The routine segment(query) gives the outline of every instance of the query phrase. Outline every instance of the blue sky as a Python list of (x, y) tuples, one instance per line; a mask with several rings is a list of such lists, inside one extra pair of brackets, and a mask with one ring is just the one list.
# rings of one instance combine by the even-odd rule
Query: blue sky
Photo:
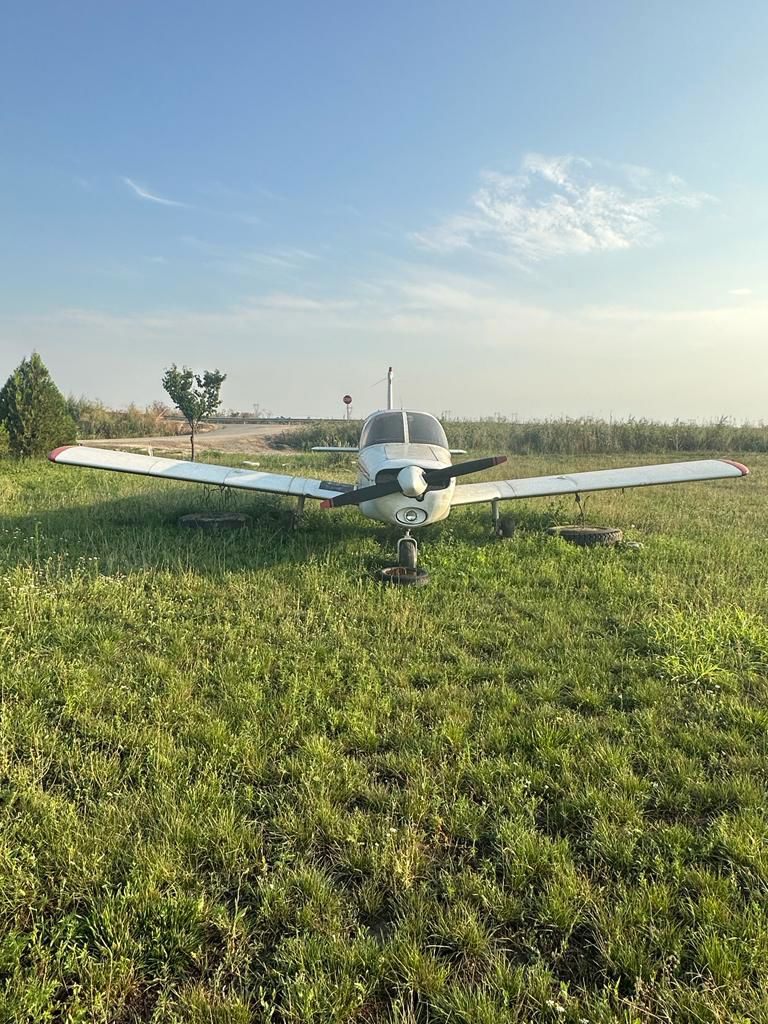
[(403, 403), (457, 415), (617, 415), (766, 418), (768, 298), (767, 67), (768, 7), (751, 3), (437, 3), (73, 3), (6, 4), (0, 53), (0, 230), (0, 377), (37, 347), (63, 391), (93, 395), (115, 404), (161, 398), (161, 370), (172, 361), (227, 371), (224, 405), (298, 415), (335, 414), (347, 390), (361, 415), (384, 397), (373, 385), (393, 362)]

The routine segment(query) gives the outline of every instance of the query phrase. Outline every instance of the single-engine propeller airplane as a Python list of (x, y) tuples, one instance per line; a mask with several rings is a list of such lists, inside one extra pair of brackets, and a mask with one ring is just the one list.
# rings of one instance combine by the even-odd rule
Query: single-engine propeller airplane
[(302, 513), (306, 498), (319, 499), (322, 507), (330, 509), (354, 505), (369, 519), (406, 529), (398, 544), (398, 565), (412, 571), (417, 566), (417, 543), (410, 530), (444, 520), (455, 506), (490, 502), (495, 534), (503, 535), (499, 504), (505, 500), (572, 494), (576, 496), (593, 491), (742, 477), (750, 472), (743, 464), (727, 459), (709, 459), (547, 476), (457, 484), (457, 479), (507, 462), (505, 454), (452, 464), (451, 455), (467, 453), (450, 449), (441, 423), (428, 412), (393, 409), (392, 397), (392, 372), (389, 368), (387, 409), (372, 413), (363, 423), (358, 448), (316, 447), (313, 452), (358, 452), (358, 473), (356, 485), (296, 476), (268, 473), (76, 445), (61, 446), (48, 455), (56, 463), (294, 496), (298, 499), (297, 516)]

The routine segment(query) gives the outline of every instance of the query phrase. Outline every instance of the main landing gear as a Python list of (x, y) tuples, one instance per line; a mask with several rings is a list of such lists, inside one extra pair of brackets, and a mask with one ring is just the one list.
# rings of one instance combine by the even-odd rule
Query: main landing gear
[(501, 515), (498, 500), (491, 501), (492, 511), (492, 533), (494, 537), (501, 539), (511, 539), (514, 535), (516, 526), (513, 518), (508, 515)]
[(297, 503), (295, 508), (290, 514), (290, 528), (295, 531), (299, 529), (303, 526), (305, 518), (305, 506), (306, 496), (302, 494), (297, 497)]

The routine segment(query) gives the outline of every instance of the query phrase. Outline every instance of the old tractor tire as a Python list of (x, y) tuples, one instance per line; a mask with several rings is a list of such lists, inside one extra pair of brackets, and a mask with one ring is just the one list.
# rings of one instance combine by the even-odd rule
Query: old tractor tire
[(623, 532), (617, 528), (569, 525), (567, 526), (556, 526), (548, 529), (547, 533), (579, 546), (615, 546), (623, 541)]
[(218, 531), (246, 528), (250, 521), (250, 517), (242, 513), (218, 513), (210, 512), (208, 513), (194, 513), (181, 516), (178, 520), (178, 526), (185, 528)]
[(388, 585), (407, 586), (425, 586), (429, 581), (429, 573), (424, 568), (410, 568), (398, 565), (396, 566), (390, 566), (380, 569), (376, 575), (378, 580), (383, 583)]

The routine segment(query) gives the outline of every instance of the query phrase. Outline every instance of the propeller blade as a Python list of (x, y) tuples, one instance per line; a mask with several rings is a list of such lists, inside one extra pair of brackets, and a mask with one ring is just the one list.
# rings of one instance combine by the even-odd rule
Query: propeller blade
[(507, 456), (502, 455), (463, 462), (437, 470), (427, 470), (424, 474), (426, 482), (431, 485), (445, 483), (449, 480), (456, 477), (481, 471), (503, 463), (507, 461)]
[[(389, 481), (367, 487), (344, 492), (333, 498), (324, 500), (319, 505), (323, 508), (336, 508), (352, 505), (359, 505), (364, 502), (395, 493), (403, 493), (398, 478)], [(507, 461), (507, 455), (472, 460), (436, 470), (423, 470), (424, 481), (428, 486), (444, 484), (455, 477), (484, 470)]]
[(336, 508), (351, 505), (358, 505), (363, 502), (394, 493), (399, 493), (401, 489), (397, 478), (384, 483), (356, 489), (341, 493), (335, 498), (323, 500), (320, 504), (320, 508)]

